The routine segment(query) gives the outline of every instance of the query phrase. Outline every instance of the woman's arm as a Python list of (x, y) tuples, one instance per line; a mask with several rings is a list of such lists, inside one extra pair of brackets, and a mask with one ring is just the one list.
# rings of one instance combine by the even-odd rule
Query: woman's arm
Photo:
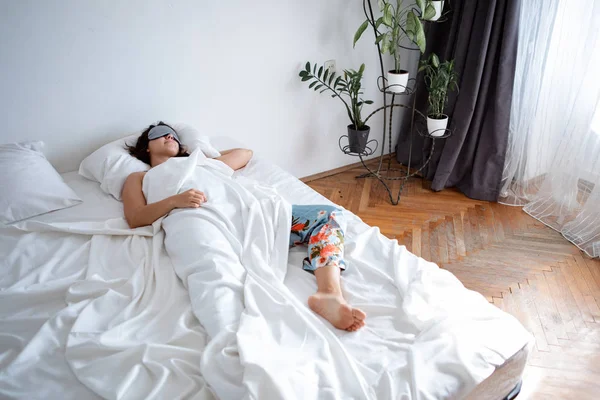
[(175, 208), (196, 208), (206, 201), (205, 194), (197, 190), (191, 189), (185, 192), (167, 198), (161, 201), (148, 205), (142, 190), (142, 183), (145, 172), (139, 172), (128, 175), (122, 191), (122, 198), (124, 205), (124, 213), (127, 222), (131, 229), (143, 226), (150, 225), (159, 218), (167, 214)]
[(252, 158), (253, 154), (252, 150), (247, 149), (235, 148), (237, 149), (232, 149), (221, 152), (221, 156), (215, 159), (222, 161), (235, 171), (244, 167), (245, 167), (250, 160)]

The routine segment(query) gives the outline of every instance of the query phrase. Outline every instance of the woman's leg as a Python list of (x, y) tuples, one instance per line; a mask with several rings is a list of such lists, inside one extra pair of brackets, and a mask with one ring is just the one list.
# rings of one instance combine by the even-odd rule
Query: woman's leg
[(365, 313), (361, 310), (349, 306), (343, 296), (340, 283), (340, 271), (346, 268), (343, 256), (344, 233), (337, 221), (339, 214), (337, 208), (330, 206), (293, 206), (292, 210), (293, 218), (291, 238), (290, 242), (296, 244), (298, 239), (308, 244), (309, 257), (304, 261), (304, 269), (313, 273), (316, 278), (318, 287), (317, 292), (308, 299), (308, 304), (311, 309), (326, 319), (337, 328), (350, 331), (354, 331), (364, 326)]
[(343, 297), (340, 284), (340, 268), (336, 265), (328, 265), (319, 268), (314, 271), (317, 280), (318, 292), (308, 298), (308, 305), (312, 310), (326, 319), (336, 328), (351, 331), (356, 331), (365, 325), (366, 314), (360, 309), (351, 307)]

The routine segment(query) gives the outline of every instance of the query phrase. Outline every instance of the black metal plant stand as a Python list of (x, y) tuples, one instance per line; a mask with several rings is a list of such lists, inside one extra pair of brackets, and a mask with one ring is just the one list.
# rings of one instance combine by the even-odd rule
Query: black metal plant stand
[[(390, 90), (394, 85), (386, 86), (385, 72), (379, 43), (376, 43), (380, 62), (381, 74), (377, 81), (379, 90), (383, 93), (383, 106), (375, 110), (366, 118), (365, 122), (376, 113), (383, 111), (384, 119), (381, 152), (377, 169), (373, 170), (366, 165), (363, 158), (375, 153), (379, 144), (375, 139), (368, 141), (364, 152), (360, 153), (349, 152), (349, 145), (342, 146), (342, 140), (346, 135), (340, 137), (339, 144), (340, 149), (346, 154), (359, 157), (363, 166), (368, 172), (355, 178), (366, 178), (373, 177), (377, 178), (387, 191), (392, 205), (397, 205), (406, 182), (412, 177), (420, 173), (428, 164), (432, 157), (437, 139), (445, 139), (453, 134), (453, 128), (434, 131), (430, 134), (427, 128), (427, 120), (425, 115), (416, 109), (416, 79), (410, 79), (403, 93), (398, 93)], [(404, 171), (399, 169), (391, 168), (393, 107), (401, 107), (411, 110), (409, 158), (405, 176), (396, 177), (389, 176), (390, 172)], [(432, 140), (429, 155), (421, 167), (411, 173), (410, 169), (412, 154), (412, 142), (415, 131), (420, 135)], [(363, 8), (365, 15), (370, 22), (376, 36), (375, 20), (370, 0), (363, 0)], [(413, 95), (412, 107), (394, 103), (396, 95)], [(511, 391), (503, 400), (514, 400), (520, 392), (522, 383), (521, 379)], [(402, 180), (395, 200), (387, 181)], [(386, 138), (386, 129), (388, 134), (388, 145), (389, 149), (387, 167), (382, 168)], [(420, 51), (419, 49), (400, 46), (408, 50)], [(390, 110), (389, 123), (386, 119), (388, 107)], [(387, 95), (391, 95), (391, 104), (387, 103)], [(444, 22), (447, 18), (443, 18), (435, 22)]]
[[(355, 178), (366, 178), (375, 177), (383, 185), (387, 192), (392, 205), (398, 205), (405, 183), (412, 177), (417, 175), (427, 166), (431, 159), (435, 148), (435, 140), (449, 137), (452, 133), (452, 129), (447, 129), (435, 131), (430, 134), (427, 129), (427, 119), (425, 115), (416, 109), (416, 78), (409, 79), (406, 87), (397, 85), (387, 85), (380, 44), (376, 43), (380, 62), (381, 74), (377, 81), (378, 87), (383, 96), (383, 106), (375, 110), (366, 118), (365, 122), (378, 112), (383, 111), (382, 145), (380, 149), (379, 163), (377, 169), (371, 169), (365, 162), (364, 158), (374, 154), (378, 147), (378, 141), (373, 139), (368, 142), (364, 152), (358, 153), (349, 152), (349, 145), (342, 145), (342, 140), (345, 136), (340, 137), (339, 144), (340, 150), (348, 155), (359, 157), (363, 166), (368, 172)], [(411, 110), (411, 115), (409, 139), (409, 157), (408, 164), (404, 176), (390, 176), (397, 172), (403, 172), (405, 170), (391, 167), (392, 148), (393, 114), (394, 107), (399, 107)], [(432, 144), (429, 150), (429, 155), (421, 167), (411, 173), (410, 167), (412, 159), (412, 144), (415, 131), (421, 136), (432, 139)], [(375, 20), (372, 7), (371, 0), (363, 0), (363, 9), (366, 17), (370, 22), (376, 37), (378, 33), (375, 27)], [(397, 96), (413, 96), (412, 106), (394, 103)], [(389, 181), (402, 181), (395, 197), (392, 191)], [(387, 167), (383, 166), (387, 130), (388, 154)], [(418, 48), (400, 46), (406, 50), (419, 51)], [(400, 86), (401, 93), (393, 90)], [(391, 101), (388, 105), (388, 95), (391, 95)], [(386, 116), (389, 108), (389, 122)]]

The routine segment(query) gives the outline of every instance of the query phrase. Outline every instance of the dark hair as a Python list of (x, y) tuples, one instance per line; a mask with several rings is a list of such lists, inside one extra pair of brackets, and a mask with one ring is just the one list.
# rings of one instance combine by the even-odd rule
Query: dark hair
[[(140, 160), (149, 165), (151, 164), (149, 151), (147, 151), (150, 140), (148, 138), (149, 131), (156, 126), (164, 125), (174, 130), (171, 126), (161, 121), (156, 125), (150, 125), (140, 136), (135, 144), (136, 145), (127, 145), (126, 149), (128, 150), (130, 154)], [(179, 144), (179, 149), (178, 154), (174, 157), (185, 157), (189, 156), (187, 149), (183, 144)]]

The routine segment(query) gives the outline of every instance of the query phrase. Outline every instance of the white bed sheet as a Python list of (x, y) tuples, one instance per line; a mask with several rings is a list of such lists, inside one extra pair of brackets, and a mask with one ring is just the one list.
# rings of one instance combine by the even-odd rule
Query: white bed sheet
[[(3, 256), (1, 266), (5, 272), (0, 279), (0, 398), (39, 398), (94, 399), (101, 395), (107, 398), (212, 398), (200, 374), (199, 360), (206, 343), (206, 333), (193, 317), (187, 292), (175, 274), (162, 245), (162, 232), (153, 232), (151, 228), (128, 229), (122, 215), (122, 204), (100, 191), (99, 184), (86, 180), (73, 172), (62, 175), (64, 179), (85, 202), (80, 205), (29, 220), (18, 226), (33, 232), (22, 232), (13, 227), (0, 227), (0, 252)], [(382, 369), (391, 369), (404, 361), (390, 346), (393, 341), (400, 347), (411, 338), (411, 328), (398, 319), (394, 320), (380, 306), (372, 307), (372, 303), (396, 305), (400, 302), (385, 287), (392, 284), (382, 275), (365, 277), (350, 269), (342, 280), (351, 303), (364, 308), (369, 315), (368, 326), (358, 334), (332, 330), (360, 363), (364, 374), (381, 375)], [(240, 174), (275, 186), (288, 201), (297, 204), (330, 204), (332, 203), (289, 174), (269, 163), (253, 160)], [(291, 249), (285, 283), (303, 304), (316, 287), (314, 277), (301, 269), (305, 248)], [(94, 364), (68, 356), (71, 366), (66, 363), (64, 348), (88, 351), (98, 360)], [(106, 371), (107, 365), (119, 365), (129, 372), (125, 377), (121, 374), (96, 376), (93, 371)], [(219, 150), (236, 146), (240, 144), (228, 138), (218, 138), (213, 142)], [(150, 249), (156, 256), (142, 262), (134, 257), (139, 248)], [(102, 308), (105, 304), (116, 305), (120, 312), (115, 315), (103, 315)], [(147, 329), (133, 332), (127, 328), (133, 319), (138, 327), (141, 320)], [(347, 218), (361, 229), (370, 229), (349, 212)], [(107, 231), (116, 236), (81, 234)], [(81, 383), (75, 375), (96, 377)], [(100, 341), (105, 351), (96, 354), (98, 347)], [(135, 363), (131, 364), (131, 353), (137, 354)], [(505, 352), (515, 354), (522, 346)], [(77, 326), (86, 326), (84, 331), (78, 333)], [(498, 366), (503, 362), (504, 357), (498, 357)]]

